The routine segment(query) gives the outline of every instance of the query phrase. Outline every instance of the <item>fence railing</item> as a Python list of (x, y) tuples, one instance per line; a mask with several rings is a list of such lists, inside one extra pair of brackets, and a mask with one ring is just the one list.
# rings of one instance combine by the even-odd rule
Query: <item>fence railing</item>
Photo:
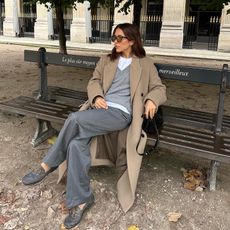
[(5, 17), (3, 16), (5, 15), (0, 15), (0, 35), (3, 35), (3, 22)]
[(199, 36), (197, 30), (198, 22), (196, 22), (196, 20), (195, 16), (187, 16), (185, 17), (184, 26), (184, 31), (183, 48), (190, 48), (188, 49), (197, 48), (212, 50), (217, 50), (219, 34), (220, 30), (220, 17), (218, 16), (214, 16), (210, 17), (209, 27), (206, 36)]
[(90, 38), (90, 42), (94, 43), (98, 42), (99, 43), (109, 43), (111, 42), (110, 37), (111, 39), (111, 35), (113, 23), (113, 17), (112, 15), (106, 16), (107, 15), (102, 16), (96, 15), (92, 15), (92, 21), (91, 19), (92, 27), (92, 37)]
[(144, 46), (159, 46), (160, 33), (162, 24), (162, 16), (160, 15), (153, 15), (149, 16), (141, 16), (140, 25), (140, 30)]
[[(70, 40), (70, 28), (72, 21), (72, 19), (67, 18), (69, 19), (64, 18), (64, 25), (65, 35), (67, 40)], [(54, 35), (53, 39), (58, 39), (59, 37), (59, 31), (56, 18), (53, 18), (53, 23)]]
[(31, 37), (35, 36), (34, 35), (34, 29), (36, 18), (36, 14), (32, 13), (28, 13), (30, 14), (23, 14), (23, 16), (19, 17), (19, 27), (20, 33), (19, 31), (20, 36)]
[(1, 1), (0, 4), (0, 35), (3, 35), (3, 22), (5, 18), (5, 6)]
[(192, 45), (195, 40), (196, 40), (195, 27), (195, 16), (187, 16), (185, 17), (184, 26), (184, 33), (183, 44), (183, 48), (192, 48)]
[(208, 47), (209, 50), (217, 50), (218, 44), (219, 35), (220, 31), (220, 22), (221, 18), (218, 16), (214, 16), (210, 18), (209, 36)]

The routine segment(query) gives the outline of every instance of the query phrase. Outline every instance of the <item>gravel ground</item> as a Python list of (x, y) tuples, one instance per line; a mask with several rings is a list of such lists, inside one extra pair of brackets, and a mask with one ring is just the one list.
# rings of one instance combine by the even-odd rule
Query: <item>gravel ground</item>
[[(202, 191), (191, 191), (183, 187), (183, 172), (187, 169), (205, 169), (209, 167), (209, 161), (179, 153), (161, 149), (149, 157), (144, 158), (137, 190), (137, 196), (134, 206), (125, 215), (122, 211), (116, 197), (115, 176), (114, 169), (105, 167), (95, 167), (90, 170), (91, 185), (95, 195), (96, 202), (76, 229), (105, 230), (109, 229), (115, 230), (136, 229), (131, 227), (135, 225), (141, 230), (226, 230), (230, 229), (230, 200), (229, 165), (222, 163), (218, 173), (218, 182), (217, 191), (211, 192), (206, 189)], [(31, 169), (37, 166), (50, 147), (50, 143), (44, 143), (34, 149), (30, 143), (37, 123), (33, 118), (11, 115), (0, 112), (0, 229), (14, 229), (55, 230), (61, 228), (61, 224), (66, 215), (66, 211), (63, 207), (63, 193), (66, 183), (56, 184), (57, 176), (55, 172), (38, 185), (25, 187), (21, 182), (21, 177)], [(30, 95), (38, 87), (38, 72), (36, 64), (23, 62), (23, 49), (38, 49), (34, 47), (27, 47), (4, 44), (0, 44), (0, 102), (21, 95)], [(216, 110), (216, 98), (218, 90), (211, 86), (201, 86), (197, 84), (170, 81), (166, 83), (168, 90), (168, 103), (182, 107), (208, 111), (212, 112)], [(48, 70), (49, 84), (57, 85), (80, 90), (85, 90), (87, 81), (91, 75), (92, 70), (81, 70), (54, 66), (50, 66)], [(154, 57), (156, 62), (185, 64), (219, 67), (225, 62), (206, 60), (158, 57)], [(226, 98), (226, 114), (230, 115), (230, 95), (228, 91)], [(176, 222), (172, 222), (169, 217), (172, 212), (182, 215)], [(74, 54), (78, 51), (70, 51)], [(55, 128), (61, 128), (55, 124)]]

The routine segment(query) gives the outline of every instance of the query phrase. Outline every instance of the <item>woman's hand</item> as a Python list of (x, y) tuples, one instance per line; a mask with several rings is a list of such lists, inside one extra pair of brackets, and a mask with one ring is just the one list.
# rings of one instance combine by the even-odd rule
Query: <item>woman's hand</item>
[(145, 116), (147, 119), (150, 118), (152, 119), (154, 117), (156, 110), (156, 106), (153, 101), (152, 101), (148, 99), (145, 103)]
[(96, 97), (94, 104), (95, 108), (98, 109), (108, 109), (108, 106), (105, 100), (105, 99), (100, 96)]

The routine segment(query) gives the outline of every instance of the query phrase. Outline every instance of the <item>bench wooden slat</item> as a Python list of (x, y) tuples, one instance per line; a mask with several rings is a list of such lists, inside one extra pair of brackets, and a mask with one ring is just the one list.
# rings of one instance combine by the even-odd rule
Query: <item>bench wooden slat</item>
[[(162, 105), (164, 116), (165, 121), (173, 123), (176, 123), (184, 125), (194, 126), (198, 128), (205, 128), (213, 131), (215, 127), (216, 116), (217, 115), (212, 113), (200, 111), (196, 111), (194, 110), (169, 106), (164, 105), (163, 107)], [(230, 116), (224, 115), (223, 118), (223, 132), (230, 133)]]
[[(167, 148), (167, 149), (181, 152), (185, 154), (190, 154), (201, 157), (206, 159), (215, 160), (222, 161), (220, 162), (230, 163), (230, 136), (223, 136), (215, 135), (210, 131), (203, 130), (199, 130), (195, 128), (189, 128), (185, 126), (177, 125), (178, 124), (173, 125), (165, 123), (160, 135), (159, 147)], [(148, 142), (150, 145), (155, 142), (155, 137), (152, 135), (148, 135)]]
[[(76, 102), (81, 104), (85, 102), (87, 99), (87, 93), (85, 92), (75, 90), (59, 87), (53, 86), (49, 86), (48, 89), (48, 99), (52, 101), (52, 100), (55, 101), (57, 100), (69, 102)], [(36, 90), (33, 92), (33, 96), (36, 97), (38, 96), (38, 90)]]
[(64, 123), (65, 120), (71, 112), (74, 112), (78, 110), (77, 104), (76, 107), (60, 103), (55, 103), (47, 101), (40, 101), (33, 98), (21, 96), (6, 102), (4, 102), (0, 103), (0, 109), (6, 111), (29, 116), (34, 117), (45, 120), (60, 123)]

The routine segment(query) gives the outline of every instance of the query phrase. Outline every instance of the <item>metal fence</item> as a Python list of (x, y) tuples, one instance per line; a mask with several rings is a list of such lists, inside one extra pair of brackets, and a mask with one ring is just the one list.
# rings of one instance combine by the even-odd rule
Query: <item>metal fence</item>
[(113, 15), (111, 15), (105, 16), (107, 15), (102, 16), (96, 15), (92, 15), (91, 24), (92, 22), (92, 37), (90, 38), (90, 42), (95, 43), (109, 43), (112, 41), (110, 40), (111, 36), (113, 23)]
[(0, 1), (0, 35), (3, 35), (3, 23), (5, 16), (5, 9), (4, 2)]
[(220, 31), (220, 24), (221, 18), (218, 16), (214, 16), (210, 18), (209, 36), (208, 47), (209, 50), (217, 50), (218, 44), (219, 35)]
[(144, 46), (159, 46), (160, 33), (162, 24), (162, 15), (152, 15), (150, 16), (141, 16), (140, 25), (140, 30)]
[(34, 35), (34, 29), (36, 18), (36, 14), (32, 14), (32, 13), (30, 14), (23, 14), (23, 17), (19, 17), (19, 23), (20, 33), (19, 31), (20, 36), (25, 37), (33, 37)]
[(31, 2), (28, 0), (23, 0), (22, 9), (22, 13), (18, 19), (19, 19), (19, 36), (32, 37), (34, 36), (34, 28), (37, 15), (36, 12), (36, 4)]
[[(68, 19), (64, 18), (64, 24), (65, 36), (67, 40), (70, 40), (70, 28), (72, 21), (72, 19)], [(53, 24), (54, 34), (54, 38), (52, 39), (59, 39), (59, 31), (56, 17), (53, 17)]]
[(187, 16), (186, 18), (185, 16), (184, 27), (184, 31), (183, 48), (187, 48), (191, 49), (194, 48), (198, 48), (212, 50), (217, 50), (220, 30), (220, 16), (214, 16), (210, 17), (210, 20), (208, 28), (207, 35), (205, 36), (199, 36), (197, 30), (198, 23), (195, 16)]
[(184, 26), (184, 33), (183, 44), (183, 48), (192, 48), (192, 45), (193, 43), (196, 39), (196, 35), (195, 31), (196, 33), (195, 26), (195, 16), (187, 16), (185, 17)]

